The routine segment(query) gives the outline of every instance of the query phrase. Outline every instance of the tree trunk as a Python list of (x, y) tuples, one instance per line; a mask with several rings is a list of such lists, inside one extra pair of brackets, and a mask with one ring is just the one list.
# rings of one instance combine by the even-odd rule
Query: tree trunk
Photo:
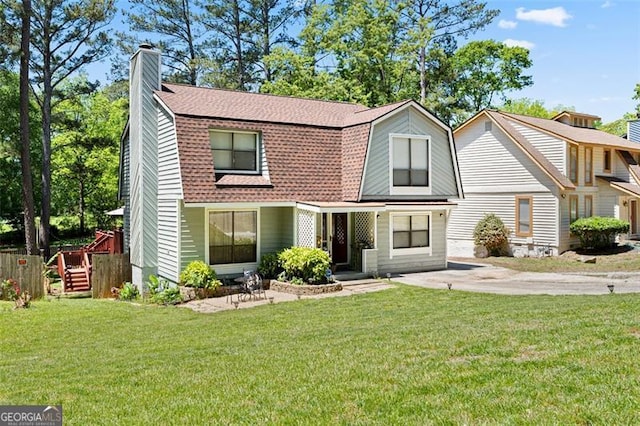
[(420, 83), (420, 102), (424, 107), (426, 99), (426, 67), (425, 63), (426, 59), (426, 47), (422, 46), (421, 45), (419, 53), (419, 61)]
[[(41, 174), (42, 186), (42, 200), (40, 226), (40, 247), (44, 252), (45, 259), (50, 256), (50, 217), (51, 195), (51, 172), (50, 168), (51, 160), (51, 102), (53, 90), (51, 82), (51, 76), (48, 64), (45, 64), (44, 70), (42, 117), (42, 126), (43, 134), (42, 143), (43, 147), (42, 170)], [(45, 54), (45, 62), (49, 61)]]
[(29, 78), (30, 32), (31, 3), (30, 0), (23, 0), (22, 5), (21, 28), (20, 85), (20, 121), (22, 192), (25, 233), (25, 240), (27, 253), (33, 255), (38, 253), (36, 242), (34, 197), (33, 192), (33, 183), (31, 171), (29, 113), (30, 108), (29, 95), (30, 91)]
[(79, 186), (79, 220), (80, 234), (84, 236), (85, 230), (85, 200), (84, 187), (84, 183), (82, 179), (80, 179)]

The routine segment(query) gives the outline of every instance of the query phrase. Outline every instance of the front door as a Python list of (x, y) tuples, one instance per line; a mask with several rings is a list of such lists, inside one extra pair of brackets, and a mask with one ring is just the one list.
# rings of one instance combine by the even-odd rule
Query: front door
[(631, 200), (629, 204), (630, 206), (630, 234), (638, 234), (639, 232), (638, 219), (637, 204), (636, 200)]
[(348, 262), (347, 223), (347, 213), (333, 213), (332, 216), (333, 233), (332, 244), (332, 259), (335, 264), (342, 264)]

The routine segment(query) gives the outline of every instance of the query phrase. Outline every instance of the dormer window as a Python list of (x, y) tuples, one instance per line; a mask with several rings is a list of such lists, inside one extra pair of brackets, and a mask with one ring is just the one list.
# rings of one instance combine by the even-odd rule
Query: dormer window
[(429, 195), (431, 190), (430, 185), (430, 140), (429, 136), (392, 134), (390, 137), (390, 150), (391, 158), (390, 165), (391, 195)]
[(258, 158), (258, 134), (250, 132), (237, 132), (212, 130), (210, 133), (210, 139), (211, 147), (213, 152), (214, 166), (216, 173), (258, 173)]

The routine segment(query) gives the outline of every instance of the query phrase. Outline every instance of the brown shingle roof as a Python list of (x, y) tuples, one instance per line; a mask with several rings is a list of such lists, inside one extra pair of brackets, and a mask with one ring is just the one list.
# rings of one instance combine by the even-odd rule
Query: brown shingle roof
[(596, 129), (574, 127), (557, 121), (546, 119), (521, 115), (497, 111), (493, 111), (503, 116), (557, 137), (576, 143), (584, 143), (622, 149), (630, 149), (636, 151), (640, 151), (640, 144)]
[(324, 127), (344, 127), (344, 120), (358, 112), (369, 110), (366, 106), (355, 104), (288, 97), (263, 94), (206, 88), (164, 83), (163, 90), (155, 92), (158, 98), (175, 114), (202, 117), (262, 122), (283, 123)]

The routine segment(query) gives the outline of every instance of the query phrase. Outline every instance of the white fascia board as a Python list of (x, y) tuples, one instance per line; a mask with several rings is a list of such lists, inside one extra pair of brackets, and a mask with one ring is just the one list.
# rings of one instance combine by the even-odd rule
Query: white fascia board
[(194, 203), (185, 202), (184, 205), (186, 208), (195, 207), (200, 208), (202, 207), (212, 209), (250, 209), (262, 207), (295, 207), (297, 203), (293, 202), (236, 202), (218, 203), (214, 202)]

